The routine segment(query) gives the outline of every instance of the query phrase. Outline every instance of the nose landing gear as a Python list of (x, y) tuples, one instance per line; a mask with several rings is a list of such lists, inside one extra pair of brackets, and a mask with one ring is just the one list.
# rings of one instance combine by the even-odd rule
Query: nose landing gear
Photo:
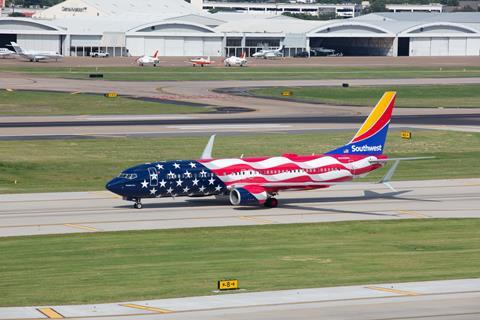
[(142, 209), (143, 205), (142, 207), (141, 199), (136, 199), (134, 200), (135, 202), (133, 206), (135, 209)]

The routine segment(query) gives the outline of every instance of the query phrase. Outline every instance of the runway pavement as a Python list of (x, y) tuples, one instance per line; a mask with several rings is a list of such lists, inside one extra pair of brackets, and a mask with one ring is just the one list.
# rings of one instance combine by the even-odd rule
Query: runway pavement
[(303, 289), (248, 293), (226, 293), (210, 296), (126, 302), (90, 305), (51, 306), (0, 308), (0, 320), (57, 318), (80, 319), (142, 319), (146, 320), (177, 319), (233, 319), (281, 320), (286, 319), (370, 320), (399, 320), (403, 319), (432, 320), (477, 320), (480, 316), (480, 279), (461, 279), (457, 280), (381, 284), (313, 289)]
[(0, 237), (47, 234), (128, 230), (157, 229), (270, 224), (304, 223), (355, 220), (409, 219), (480, 217), (480, 179), (405, 181), (392, 183), (399, 193), (392, 193), (386, 186), (361, 183), (353, 185), (337, 186), (324, 190), (282, 193), (279, 197), (280, 203), (279, 208), (267, 209), (260, 207), (231, 207), (227, 199), (201, 198), (177, 198), (145, 199), (143, 210), (132, 209), (132, 205), (105, 191), (91, 192), (35, 194), (0, 195)]

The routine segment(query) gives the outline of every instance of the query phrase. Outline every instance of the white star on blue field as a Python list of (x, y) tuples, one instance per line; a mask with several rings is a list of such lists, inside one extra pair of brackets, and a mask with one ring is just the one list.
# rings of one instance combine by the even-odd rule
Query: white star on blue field
[(148, 188), (150, 194), (159, 197), (163, 196), (190, 195), (202, 195), (217, 194), (226, 191), (225, 184), (214, 174), (200, 163), (191, 161), (178, 161), (154, 163), (149, 170), (149, 179), (143, 181), (141, 184), (142, 189)]

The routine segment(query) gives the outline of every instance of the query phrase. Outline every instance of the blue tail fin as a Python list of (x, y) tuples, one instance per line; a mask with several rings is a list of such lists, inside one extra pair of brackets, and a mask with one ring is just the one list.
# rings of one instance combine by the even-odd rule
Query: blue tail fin
[(365, 154), (378, 155), (383, 153), (386, 138), (393, 109), (395, 102), (396, 92), (385, 92), (384, 94), (370, 114), (353, 138), (348, 144), (328, 152), (325, 154)]

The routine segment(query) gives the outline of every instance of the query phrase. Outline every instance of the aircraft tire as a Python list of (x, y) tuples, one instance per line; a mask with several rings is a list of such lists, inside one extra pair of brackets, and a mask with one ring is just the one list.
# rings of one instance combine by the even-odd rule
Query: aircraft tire
[(264, 206), (268, 208), (274, 208), (278, 206), (278, 200), (275, 198), (271, 197), (269, 198), (265, 201)]
[(135, 202), (133, 206), (135, 209), (142, 209), (143, 206), (142, 205), (140, 202)]

